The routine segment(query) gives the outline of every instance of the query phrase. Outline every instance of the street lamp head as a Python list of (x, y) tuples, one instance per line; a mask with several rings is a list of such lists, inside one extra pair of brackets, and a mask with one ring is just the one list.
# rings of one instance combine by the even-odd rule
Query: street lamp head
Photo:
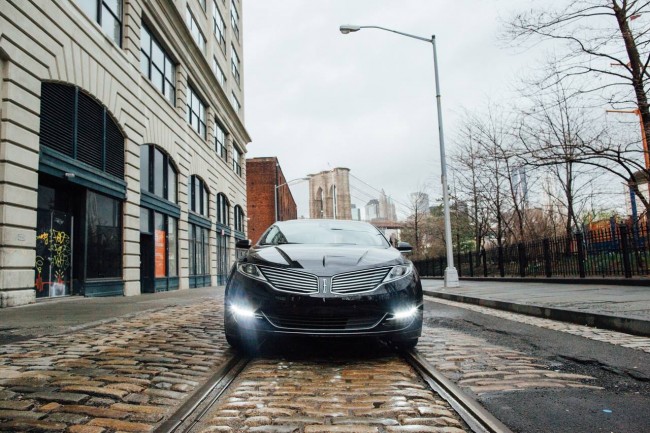
[(360, 30), (361, 28), (360, 26), (352, 25), (341, 25), (340, 28), (340, 32), (343, 34), (347, 34), (351, 32), (355, 32)]

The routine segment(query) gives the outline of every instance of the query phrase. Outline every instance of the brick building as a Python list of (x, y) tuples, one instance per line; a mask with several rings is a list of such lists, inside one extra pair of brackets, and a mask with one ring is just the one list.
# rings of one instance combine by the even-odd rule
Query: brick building
[(224, 1), (174, 0), (131, 1), (23, 0), (16, 2), (0, 1), (0, 216), (0, 307), (32, 303), (36, 298), (70, 295), (100, 296), (137, 295), (141, 293), (212, 285), (223, 281), (235, 256), (235, 239), (246, 237), (246, 200), (244, 159), (250, 138), (244, 127), (241, 0)]
[[(260, 157), (246, 160), (247, 181), (246, 179), (247, 193), (248, 233), (250, 239), (255, 243), (269, 226), (275, 222), (277, 212), (277, 220), (282, 221), (297, 218), (297, 206), (280, 166), (276, 157)], [(277, 187), (277, 210), (275, 204), (276, 185)]]

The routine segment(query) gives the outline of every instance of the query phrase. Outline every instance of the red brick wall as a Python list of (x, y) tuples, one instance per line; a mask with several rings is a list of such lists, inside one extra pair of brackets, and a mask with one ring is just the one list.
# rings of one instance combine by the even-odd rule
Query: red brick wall
[[(280, 167), (277, 167), (277, 184), (276, 180), (276, 168), (277, 160), (274, 156), (267, 158), (254, 158), (246, 160), (247, 198), (248, 236), (253, 242), (257, 242), (262, 234), (275, 220), (275, 202), (274, 197), (275, 185), (283, 185), (286, 181)], [(278, 194), (279, 220), (297, 219), (297, 207), (289, 189), (286, 185), (278, 188)]]

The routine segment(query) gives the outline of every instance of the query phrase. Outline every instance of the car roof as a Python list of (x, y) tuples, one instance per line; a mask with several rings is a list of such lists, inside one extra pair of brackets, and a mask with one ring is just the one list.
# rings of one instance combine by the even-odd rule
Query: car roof
[(362, 221), (353, 220), (333, 219), (292, 219), (294, 220), (278, 221), (273, 224), (278, 225), (293, 224), (310, 223), (335, 223), (355, 225), (359, 225), (374, 226), (368, 222)]

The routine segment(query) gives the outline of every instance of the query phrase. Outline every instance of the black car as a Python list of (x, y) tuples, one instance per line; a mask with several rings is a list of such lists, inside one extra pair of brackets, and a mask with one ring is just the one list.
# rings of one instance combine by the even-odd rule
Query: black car
[(423, 301), (421, 282), (411, 262), (400, 253), (411, 249), (405, 242), (394, 248), (377, 228), (365, 222), (334, 220), (295, 220), (276, 223), (266, 230), (257, 244), (251, 247), (250, 241), (239, 241), (237, 247), (250, 249), (233, 267), (225, 290), (225, 331), (228, 343), (234, 347), (250, 349), (267, 336), (352, 337), (377, 337), (399, 347), (410, 348), (416, 345), (422, 329)]

